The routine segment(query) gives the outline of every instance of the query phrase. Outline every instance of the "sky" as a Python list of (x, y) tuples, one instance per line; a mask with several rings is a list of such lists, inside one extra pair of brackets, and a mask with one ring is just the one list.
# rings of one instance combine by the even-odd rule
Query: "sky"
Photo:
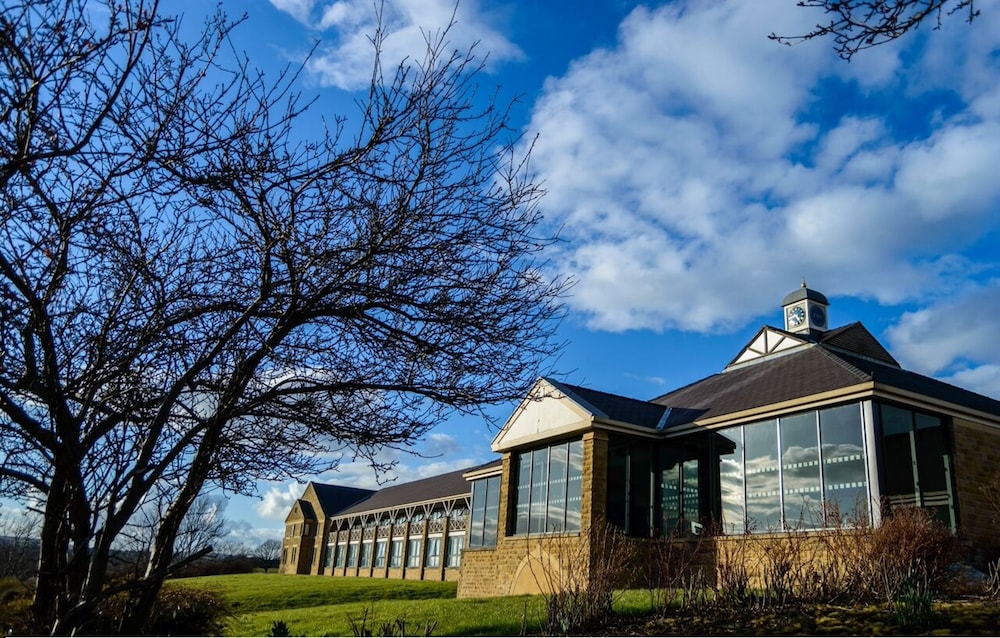
[[(394, 0), (383, 1), (386, 61), (421, 56), (425, 34), (438, 32), (455, 16), (448, 37), (455, 48), (487, 53), (481, 85), (498, 88), (502, 100), (516, 100), (512, 124), (528, 139), (536, 139), (531, 165), (547, 191), (541, 205), (548, 223), (561, 227), (561, 241), (548, 256), (557, 270), (575, 280), (558, 337), (568, 345), (551, 365), (561, 381), (646, 400), (721, 370), (764, 324), (782, 326), (780, 300), (803, 282), (829, 297), (831, 327), (860, 321), (909, 369), (1000, 399), (1000, 21), (1000, 0), (978, 0), (981, 16), (970, 25), (960, 16), (925, 25), (897, 42), (860, 53), (849, 63), (838, 58), (829, 39), (784, 46), (767, 39), (769, 32), (797, 36), (824, 18), (820, 11), (797, 7), (795, 0), (681, 0), (639, 3), (622, 0)], [(298, 87), (317, 98), (315, 111), (352, 115), (352, 101), (370, 78), (375, 17), (373, 0), (223, 0), (230, 15), (247, 14), (235, 42), (267, 74), (303, 60), (316, 43)], [(287, 483), (260, 484), (260, 498), (231, 498), (226, 514), (234, 535), (250, 543), (280, 537), (283, 519), (308, 480), (377, 488), (373, 470), (346, 457), (338, 471)], [(487, 462), (496, 428), (482, 420), (456, 419), (437, 426), (411, 454), (395, 453), (396, 472), (379, 479), (406, 481)], [(204, 11), (202, 0), (169, 0), (163, 4), (192, 22)], [(501, 424), (515, 405), (490, 408)]]

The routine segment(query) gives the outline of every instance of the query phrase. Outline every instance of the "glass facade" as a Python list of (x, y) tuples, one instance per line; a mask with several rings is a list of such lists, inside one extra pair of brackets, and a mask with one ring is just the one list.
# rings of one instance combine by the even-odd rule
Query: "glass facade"
[(882, 492), (890, 507), (918, 506), (930, 509), (936, 518), (954, 529), (956, 525), (949, 439), (946, 421), (939, 416), (886, 404), (878, 404), (878, 412), (881, 429), (881, 466), (883, 470)]
[(472, 481), (472, 491), (469, 540), (470, 547), (495, 547), (497, 541), (499, 514), (500, 476), (498, 475)]
[(608, 520), (633, 536), (699, 533), (710, 523), (718, 523), (723, 533), (733, 534), (820, 528), (831, 522), (831, 515), (868, 517), (868, 471), (861, 403), (805, 412), (661, 442), (617, 437), (609, 440), (608, 474)]
[(867, 520), (869, 495), (862, 411), (859, 403), (810, 411), (725, 430), (719, 433), (732, 443), (732, 452), (720, 455), (720, 477), (723, 528), (726, 533), (738, 533), (742, 530), (762, 532), (820, 528), (838, 521)]
[(582, 497), (583, 445), (582, 440), (573, 440), (518, 453), (513, 462), (516, 473), (514, 479), (513, 525), (512, 530), (514, 534), (578, 531), (580, 527), (581, 501)]

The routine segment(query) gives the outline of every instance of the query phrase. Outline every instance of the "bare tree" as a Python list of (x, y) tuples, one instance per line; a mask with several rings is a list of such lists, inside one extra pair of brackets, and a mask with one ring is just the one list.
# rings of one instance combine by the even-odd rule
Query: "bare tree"
[(14, 577), (23, 583), (29, 580), (34, 573), (34, 561), (33, 557), (37, 556), (38, 540), (39, 518), (36, 514), (28, 510), (13, 512), (9, 511), (0, 511), (0, 577)]
[[(173, 550), (175, 566), (190, 562), (221, 549), (225, 537), (228, 533), (228, 523), (224, 515), (228, 501), (219, 496), (201, 495), (195, 499), (179, 527)], [(115, 553), (112, 562), (139, 576), (147, 564), (155, 543), (159, 523), (166, 514), (172, 501), (164, 495), (159, 495), (156, 499), (141, 507), (121, 532), (114, 547)]]
[[(566, 282), (548, 277), (540, 253), (552, 240), (540, 227), (540, 193), (507, 123), (507, 111), (477, 92), (474, 52), (451, 52), (445, 31), (429, 38), (425, 57), (382, 69), (379, 33), (374, 34), (373, 76), (354, 119), (300, 128), (306, 106), (294, 92), (295, 68), (269, 82), (229, 45), (234, 23), (219, 12), (193, 42), (182, 39), (178, 21), (160, 13), (156, 0), (27, 0), (5, 2), (0, 19), (0, 405), (0, 495), (44, 501), (31, 629), (36, 633), (83, 633), (102, 601), (124, 591), (127, 600), (119, 629), (127, 635), (142, 635), (163, 580), (177, 567), (176, 545), (197, 496), (210, 487), (251, 494), (258, 479), (278, 479), (332, 469), (340, 453), (371, 460), (382, 446), (405, 448), (454, 410), (479, 414), (483, 405), (519, 398), (557, 346), (553, 338)], [(135, 578), (107, 585), (108, 556), (137, 511), (159, 493), (171, 499), (156, 523), (146, 568)]]
[(282, 545), (282, 541), (275, 539), (269, 539), (264, 541), (252, 550), (252, 557), (257, 558), (265, 562), (266, 568), (277, 567), (281, 555)]
[(797, 6), (823, 9), (830, 19), (826, 24), (817, 24), (814, 30), (804, 35), (794, 36), (781, 36), (773, 33), (769, 35), (770, 39), (789, 45), (816, 38), (829, 36), (833, 38), (835, 49), (841, 58), (849, 61), (857, 52), (895, 40), (930, 19), (935, 22), (934, 30), (940, 28), (942, 17), (962, 12), (970, 24), (981, 14), (975, 6), (975, 0), (800, 0)]

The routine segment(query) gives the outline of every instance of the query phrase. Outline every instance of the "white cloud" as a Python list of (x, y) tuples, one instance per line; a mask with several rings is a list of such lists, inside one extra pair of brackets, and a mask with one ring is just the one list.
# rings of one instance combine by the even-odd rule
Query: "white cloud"
[(270, 0), (272, 6), (279, 10), (287, 13), (300, 22), (304, 24), (309, 24), (311, 14), (316, 0)]
[(955, 69), (932, 88), (952, 91), (948, 105), (913, 124), (914, 114), (929, 104), (921, 74), (930, 65), (903, 68), (904, 42), (866, 52), (849, 65), (835, 57), (828, 41), (812, 41), (788, 49), (766, 39), (767, 33), (802, 33), (815, 23), (815, 15), (780, 2), (730, 2), (674, 2), (656, 10), (637, 8), (622, 23), (617, 44), (576, 60), (564, 76), (549, 79), (534, 108), (529, 129), (540, 134), (532, 162), (548, 193), (542, 204), (568, 240), (554, 257), (559, 268), (578, 279), (569, 303), (588, 318), (591, 328), (614, 330), (641, 329), (730, 330), (767, 311), (803, 278), (829, 296), (854, 295), (886, 303), (917, 302), (958, 289), (979, 265), (964, 251), (985, 233), (998, 227), (1000, 144), (999, 69), (980, 63), (962, 67), (963, 51), (986, 44), (968, 44), (946, 28), (926, 40), (938, 56), (947, 44), (957, 49), (948, 59)]
[(280, 488), (270, 487), (255, 508), (257, 513), (261, 518), (273, 520), (285, 520), (294, 502), (300, 497), (305, 488), (305, 484), (291, 483)]
[(897, 323), (886, 332), (892, 351), (904, 366), (931, 375), (944, 375), (954, 383), (1000, 397), (1000, 367), (994, 363), (1000, 361), (1000, 341), (995, 336), (1000, 333), (1000, 280), (994, 279), (981, 286), (972, 286), (958, 294), (917, 311), (904, 314)]
[(325, 41), (307, 67), (321, 85), (356, 90), (368, 85), (372, 75), (373, 46), (371, 40), (381, 22), (384, 39), (381, 52), (384, 69), (390, 75), (396, 64), (406, 60), (419, 62), (423, 60), (430, 40), (435, 41), (444, 35), (448, 45), (445, 50), (467, 51), (475, 45), (478, 60), (485, 60), (487, 72), (502, 63), (523, 58), (523, 52), (492, 23), (491, 16), (474, 0), (467, 0), (457, 3), (453, 0), (387, 0), (384, 4), (380, 21), (374, 4), (369, 0), (338, 0), (321, 4), (311, 0), (271, 0), (274, 6), (321, 33)]

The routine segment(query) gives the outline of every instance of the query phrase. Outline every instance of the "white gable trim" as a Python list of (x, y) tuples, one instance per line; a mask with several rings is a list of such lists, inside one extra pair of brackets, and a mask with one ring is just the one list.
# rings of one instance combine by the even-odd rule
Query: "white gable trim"
[(807, 342), (786, 332), (765, 326), (740, 353), (727, 368), (752, 361), (777, 353), (807, 345)]
[(524, 445), (589, 429), (593, 424), (595, 418), (604, 415), (595, 415), (592, 407), (563, 389), (560, 384), (540, 377), (526, 397), (507, 420), (491, 444), (492, 451), (500, 453)]

